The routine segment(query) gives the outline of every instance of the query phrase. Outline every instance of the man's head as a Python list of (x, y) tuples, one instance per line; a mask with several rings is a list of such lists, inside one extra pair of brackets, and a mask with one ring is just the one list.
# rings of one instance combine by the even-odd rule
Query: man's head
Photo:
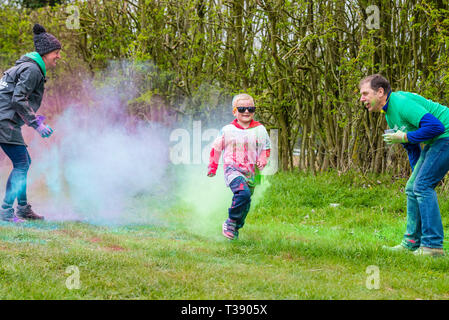
[(387, 79), (385, 79), (382, 75), (378, 74), (374, 74), (367, 77), (361, 80), (359, 84), (360, 92), (361, 96), (360, 101), (365, 104), (365, 108), (372, 112), (380, 112), (383, 106), (385, 105), (388, 94), (391, 90), (391, 87)]
[(250, 95), (246, 94), (239, 94), (234, 97), (232, 101), (233, 113), (239, 123), (243, 125), (249, 125), (254, 118), (255, 110), (255, 106), (254, 99)]
[(47, 68), (52, 68), (56, 65), (56, 61), (61, 58), (60, 55), (60, 51), (62, 47), (60, 41), (55, 37), (49, 33), (47, 33), (44, 27), (36, 23), (33, 28), (34, 37), (33, 38), (35, 47), (35, 51), (41, 55), (44, 62)]

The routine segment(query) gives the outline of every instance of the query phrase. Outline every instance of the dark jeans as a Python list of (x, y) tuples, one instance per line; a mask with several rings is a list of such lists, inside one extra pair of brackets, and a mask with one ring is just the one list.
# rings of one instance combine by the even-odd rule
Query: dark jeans
[(254, 187), (249, 187), (248, 184), (243, 177), (237, 177), (233, 179), (229, 186), (234, 194), (232, 201), (232, 205), (229, 209), (229, 219), (235, 220), (236, 222), (237, 229), (242, 228), (245, 222), (246, 217), (250, 209), (251, 197), (254, 191)]
[(12, 205), (17, 197), (18, 204), (24, 205), (27, 204), (26, 185), (27, 187), (27, 174), (31, 161), (27, 148), (23, 145), (16, 145), (12, 144), (0, 143), (0, 146), (12, 162), (13, 166), (13, 170), (11, 172), (7, 181), (6, 188), (4, 203)]

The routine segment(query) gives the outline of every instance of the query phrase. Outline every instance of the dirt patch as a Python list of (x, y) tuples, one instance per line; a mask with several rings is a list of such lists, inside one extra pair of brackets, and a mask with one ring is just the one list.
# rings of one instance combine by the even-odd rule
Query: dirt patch
[(105, 247), (106, 250), (115, 251), (125, 251), (126, 249), (120, 246), (116, 245), (110, 245)]
[[(104, 243), (104, 239), (101, 238), (97, 236), (88, 237), (87, 242), (95, 244), (97, 244), (99, 249), (110, 251), (126, 251), (127, 249), (120, 246), (119, 245), (111, 244)], [(75, 238), (82, 238), (86, 239), (86, 235), (81, 232), (74, 230), (60, 229), (62, 230), (59, 230), (53, 231), (57, 234), (68, 236)]]
[[(111, 251), (125, 251), (126, 249), (118, 245), (112, 244), (102, 244), (105, 245), (100, 248), (106, 250)], [(104, 240), (98, 237), (93, 237), (88, 240), (88, 241), (92, 243), (100, 243)]]

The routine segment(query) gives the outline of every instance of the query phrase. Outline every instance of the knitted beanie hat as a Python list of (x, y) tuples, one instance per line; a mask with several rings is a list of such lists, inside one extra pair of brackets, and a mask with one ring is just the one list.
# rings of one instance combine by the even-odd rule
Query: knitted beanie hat
[(33, 37), (35, 49), (38, 53), (42, 56), (50, 52), (62, 48), (60, 41), (56, 37), (49, 33), (47, 33), (44, 27), (36, 23), (33, 28), (34, 37)]

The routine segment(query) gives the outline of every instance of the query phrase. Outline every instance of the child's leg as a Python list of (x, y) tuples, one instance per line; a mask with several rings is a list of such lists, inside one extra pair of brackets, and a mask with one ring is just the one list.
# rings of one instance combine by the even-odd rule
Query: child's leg
[(243, 177), (237, 177), (231, 182), (230, 187), (234, 194), (232, 202), (232, 205), (229, 209), (229, 219), (236, 221), (237, 229), (243, 227), (245, 220), (250, 208), (251, 197), (253, 190), (249, 187), (247, 183)]
[[(246, 217), (250, 210), (251, 202), (249, 202), (246, 207), (244, 211), (243, 210), (243, 215), (241, 221), (241, 222), (236, 225), (237, 229), (239, 229), (243, 227), (246, 219)], [(250, 185), (249, 189), (250, 189), (251, 196), (253, 195), (255, 187), (251, 187)]]

